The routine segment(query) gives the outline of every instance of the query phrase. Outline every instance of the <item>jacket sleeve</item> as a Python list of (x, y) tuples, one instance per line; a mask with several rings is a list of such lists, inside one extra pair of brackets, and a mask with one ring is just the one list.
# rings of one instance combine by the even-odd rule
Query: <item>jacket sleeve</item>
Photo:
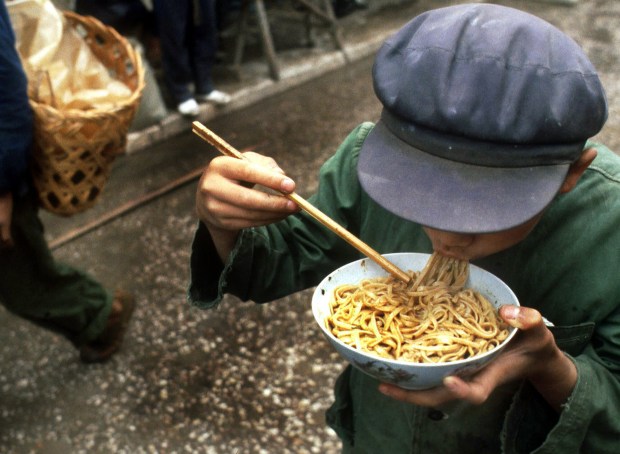
[(19, 56), (15, 47), (15, 38), (6, 7), (5, 2), (0, 2), (0, 192), (11, 192), (22, 185), (27, 176), (27, 168), (30, 150), (32, 142), (33, 126), (32, 112), (29, 105), (27, 90), (27, 80)]
[[(620, 435), (620, 382), (617, 363), (609, 363), (602, 359), (590, 344), (583, 354), (570, 358), (577, 367), (578, 380), (574, 389), (558, 417), (530, 385), (525, 384), (516, 395), (506, 421), (504, 434), (504, 452), (512, 454), (521, 453), (551, 454), (560, 452), (565, 453), (609, 453), (616, 452)], [(616, 313), (614, 322), (617, 338), (620, 321)]]
[[(242, 231), (225, 265), (220, 261), (206, 227), (202, 224), (198, 227), (192, 246), (190, 262), (190, 283), (188, 297), (190, 303), (202, 308), (210, 308), (218, 305), (225, 294), (232, 294), (245, 301), (252, 300), (259, 303), (271, 301), (318, 284), (322, 278), (339, 266), (359, 258), (359, 253), (340, 238), (320, 224), (303, 211), (272, 225)], [(319, 188), (309, 201), (346, 228), (353, 231), (357, 229), (360, 187), (357, 178), (356, 165), (360, 147), (373, 124), (364, 123), (351, 132), (333, 156), (323, 164), (319, 174)]]

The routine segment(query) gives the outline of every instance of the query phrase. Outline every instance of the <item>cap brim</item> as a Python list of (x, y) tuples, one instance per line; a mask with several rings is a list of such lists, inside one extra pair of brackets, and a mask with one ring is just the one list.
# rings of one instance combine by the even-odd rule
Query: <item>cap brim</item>
[(414, 148), (391, 133), (380, 121), (368, 135), (362, 147), (358, 165), (358, 175), (362, 186), (372, 199), (386, 209), (404, 218), (429, 227), (447, 231), (469, 233), (487, 233), (505, 230), (522, 224), (540, 213), (554, 198), (566, 177), (569, 164), (512, 168), (487, 167), (462, 163), (438, 157)]

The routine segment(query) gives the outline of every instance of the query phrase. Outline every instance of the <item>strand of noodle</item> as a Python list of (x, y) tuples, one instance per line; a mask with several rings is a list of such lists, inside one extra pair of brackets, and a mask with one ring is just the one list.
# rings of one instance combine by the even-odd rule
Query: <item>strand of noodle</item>
[[(498, 330), (496, 326), (491, 322), (487, 322), (479, 323), (475, 321), (473, 323), (461, 316), (458, 312), (453, 310), (452, 308), (448, 307), (447, 310), (459, 321), (461, 325), (467, 328), (474, 334), (478, 336), (486, 339), (490, 339), (496, 336)], [(490, 330), (488, 331), (483, 328), (487, 326)]]

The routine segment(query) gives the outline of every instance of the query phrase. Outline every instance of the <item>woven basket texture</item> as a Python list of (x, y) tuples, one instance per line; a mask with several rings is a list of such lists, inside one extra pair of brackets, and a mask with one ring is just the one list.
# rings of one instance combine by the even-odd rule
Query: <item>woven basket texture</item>
[(69, 11), (63, 11), (67, 24), (73, 27), (83, 38), (93, 53), (107, 69), (112, 77), (128, 86), (132, 93), (127, 99), (106, 110), (57, 109), (53, 106), (38, 102), (31, 96), (30, 103), (35, 115), (35, 142), (33, 153), (32, 173), (41, 206), (48, 211), (63, 216), (69, 216), (86, 210), (96, 203), (111, 173), (111, 166), (115, 158), (125, 152), (128, 131), (139, 104), (144, 85), (144, 71), (140, 55), (128, 42), (112, 28), (89, 16), (82, 16)]

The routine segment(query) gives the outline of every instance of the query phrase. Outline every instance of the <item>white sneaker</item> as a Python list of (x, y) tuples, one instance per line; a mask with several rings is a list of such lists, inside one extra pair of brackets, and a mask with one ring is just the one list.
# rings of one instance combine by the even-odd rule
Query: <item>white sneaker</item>
[(195, 99), (191, 98), (177, 105), (177, 109), (180, 114), (184, 116), (191, 117), (195, 117), (199, 115), (200, 111), (199, 106)]
[(197, 99), (201, 101), (207, 102), (211, 102), (218, 105), (224, 105), (229, 103), (232, 99), (230, 95), (224, 92), (217, 90), (213, 90), (207, 94), (202, 94), (196, 95)]

